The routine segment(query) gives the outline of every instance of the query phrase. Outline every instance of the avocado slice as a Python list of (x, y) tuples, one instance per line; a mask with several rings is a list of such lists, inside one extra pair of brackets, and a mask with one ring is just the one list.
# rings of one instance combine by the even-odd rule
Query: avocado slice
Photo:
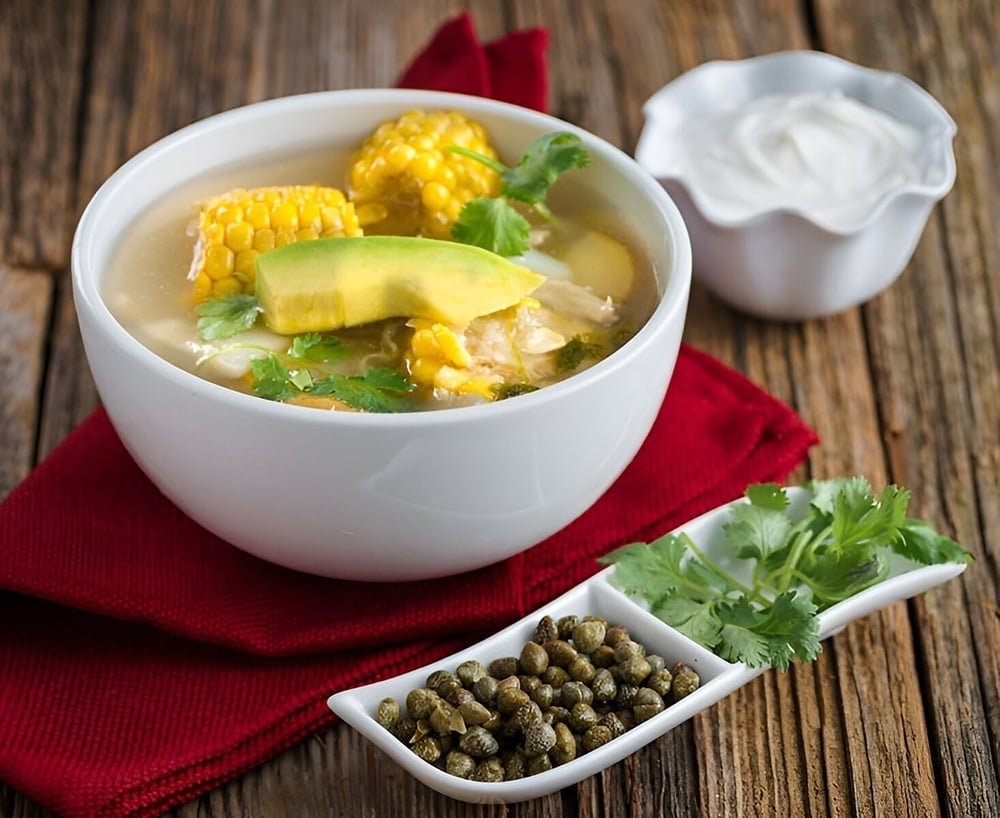
[(484, 249), (454, 242), (412, 237), (370, 236), (362, 237), (338, 237), (297, 242), (258, 255), (255, 292), (267, 326), (282, 335), (326, 331), (365, 324), (392, 317), (421, 317), (452, 325), (465, 325), (475, 318), (515, 304), (545, 280), (543, 276)]

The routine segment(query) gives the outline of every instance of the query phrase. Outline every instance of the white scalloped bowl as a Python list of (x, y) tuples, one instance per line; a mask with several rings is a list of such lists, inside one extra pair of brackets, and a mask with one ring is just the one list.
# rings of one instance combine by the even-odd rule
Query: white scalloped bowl
[[(674, 80), (651, 97), (644, 106), (645, 124), (635, 151), (637, 161), (666, 188), (682, 212), (692, 241), (694, 277), (723, 300), (748, 313), (778, 320), (801, 320), (837, 313), (872, 298), (895, 281), (909, 263), (933, 206), (951, 190), (956, 172), (952, 143), (957, 128), (941, 104), (916, 84), (900, 74), (866, 68), (818, 51), (781, 52), (744, 60), (707, 62)], [(733, 218), (722, 213), (672, 158), (672, 150), (687, 123), (740, 107), (767, 95), (818, 92), (835, 90), (917, 129), (922, 137), (916, 158), (920, 179), (890, 189), (850, 223), (829, 221), (794, 208), (767, 210), (748, 217)]]

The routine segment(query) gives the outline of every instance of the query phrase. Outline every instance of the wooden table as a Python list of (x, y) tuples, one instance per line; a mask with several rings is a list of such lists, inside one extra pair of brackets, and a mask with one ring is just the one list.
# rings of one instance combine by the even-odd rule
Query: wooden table
[[(1000, 815), (1000, 344), (1000, 27), (996, 0), (603, 0), (508, 0), (360, 2), (273, 0), (0, 0), (0, 497), (6, 494), (99, 403), (80, 345), (69, 285), (69, 247), (75, 223), (96, 187), (129, 156), (174, 129), (221, 110), (277, 95), (333, 88), (387, 86), (443, 20), (469, 8), (484, 41), (523, 26), (550, 28), (551, 111), (631, 151), (642, 123), (641, 104), (658, 87), (702, 61), (811, 47), (912, 77), (935, 95), (959, 122), (957, 186), (934, 212), (907, 272), (891, 289), (857, 310), (802, 324), (769, 323), (739, 315), (695, 285), (686, 334), (687, 341), (732, 365), (797, 409), (823, 439), (793, 478), (863, 473), (875, 483), (894, 481), (913, 489), (912, 511), (959, 540), (978, 557), (961, 579), (857, 622), (829, 642), (816, 664), (765, 675), (622, 763), (560, 794), (507, 808), (465, 806), (424, 789), (345, 726), (338, 726), (173, 813), (179, 817), (252, 815), (647, 816)], [(0, 815), (30, 818), (46, 811), (0, 784)]]

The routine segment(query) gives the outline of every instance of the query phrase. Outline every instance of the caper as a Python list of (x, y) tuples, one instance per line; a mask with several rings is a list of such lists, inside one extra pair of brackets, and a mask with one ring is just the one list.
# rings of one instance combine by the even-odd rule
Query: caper
[(428, 717), (431, 711), (440, 699), (438, 695), (428, 688), (417, 688), (410, 691), (407, 696), (406, 703), (407, 711), (410, 716), (417, 720), (424, 719)]
[(503, 715), (510, 715), (519, 707), (530, 702), (530, 697), (518, 687), (506, 687), (498, 690), (496, 700), (497, 708)]
[(638, 656), (645, 657), (645, 648), (640, 644), (629, 639), (620, 641), (614, 648), (616, 662), (622, 663), (634, 656)]
[(518, 661), (517, 657), (509, 656), (495, 659), (491, 661), (487, 667), (488, 674), (498, 679), (502, 679), (516, 674), (518, 669)]
[(607, 725), (599, 724), (592, 727), (585, 732), (582, 739), (582, 746), (587, 751), (593, 750), (611, 741), (613, 737), (611, 729)]
[(598, 722), (599, 716), (592, 706), (583, 702), (579, 702), (571, 709), (568, 721), (569, 726), (575, 731), (579, 733), (583, 733)]
[(514, 750), (507, 755), (503, 760), (504, 772), (504, 780), (515, 780), (523, 778), (526, 774), (527, 760), (525, 754), (519, 750)]
[(656, 692), (662, 697), (666, 697), (671, 692), (672, 682), (672, 674), (665, 668), (655, 671), (645, 680), (645, 685)]
[(479, 702), (487, 706), (494, 705), (498, 684), (498, 680), (490, 676), (483, 676), (473, 684), (473, 692)]
[(607, 703), (613, 701), (617, 694), (617, 685), (610, 671), (602, 668), (596, 671), (595, 675), (591, 683), (591, 688), (595, 703)]
[(651, 674), (652, 668), (649, 662), (642, 656), (632, 655), (617, 666), (617, 675), (624, 683), (639, 685)]
[(630, 709), (621, 709), (608, 714), (608, 717), (614, 715), (622, 725), (624, 731), (632, 729), (636, 723), (633, 711)]
[(494, 736), (482, 726), (473, 726), (462, 737), (459, 742), (459, 747), (462, 751), (475, 758), (487, 758), (498, 752), (499, 744)]
[(564, 668), (568, 667), (578, 656), (578, 651), (567, 640), (559, 639), (545, 643), (544, 649), (548, 656), (549, 662), (553, 665)]
[(553, 727), (543, 721), (539, 721), (530, 725), (524, 733), (524, 752), (528, 758), (546, 753), (556, 744), (556, 734)]
[(548, 754), (541, 754), (527, 759), (526, 771), (528, 775), (534, 775), (552, 769), (552, 762)]
[(591, 654), (603, 643), (606, 633), (606, 624), (599, 620), (585, 620), (576, 626), (572, 632), (572, 641), (578, 651), (585, 654)]
[(463, 685), (470, 688), (480, 679), (487, 675), (486, 668), (477, 660), (469, 660), (459, 665), (455, 675), (459, 678)]
[(655, 691), (647, 687), (643, 687), (636, 694), (633, 707), (633, 712), (636, 722), (640, 723), (649, 719), (659, 714), (665, 709), (665, 704), (661, 696)]
[(404, 716), (398, 720), (391, 730), (392, 734), (399, 740), (405, 743), (409, 743), (416, 729), (416, 720), (408, 716)]
[(579, 617), (575, 615), (568, 615), (560, 618), (557, 622), (558, 638), (565, 640), (571, 638), (573, 630), (580, 621)]
[(465, 702), (458, 707), (459, 711), (466, 725), (481, 725), (488, 721), (492, 713), (484, 704), (474, 700), (470, 702)]
[(375, 719), (383, 728), (390, 729), (400, 720), (401, 711), (399, 703), (394, 698), (384, 698), (380, 702), (377, 708)]
[(444, 735), (450, 732), (464, 733), (466, 729), (466, 724), (459, 710), (444, 700), (439, 700), (438, 704), (431, 712), (428, 718), (428, 722), (433, 730), (440, 735)]
[(543, 682), (557, 689), (561, 687), (565, 682), (569, 681), (569, 675), (565, 669), (556, 665), (550, 665), (541, 676)]
[(478, 764), (470, 776), (470, 780), (482, 782), (499, 782), (504, 780), (504, 768), (498, 757), (494, 756)]
[(441, 682), (454, 676), (450, 671), (443, 669), (439, 669), (432, 672), (427, 678), (425, 685), (427, 688), (436, 692)]
[(464, 688), (460, 688), (451, 695), (446, 700), (455, 707), (459, 707), (464, 704), (475, 702), (476, 698), (472, 691)]
[(510, 688), (519, 689), (521, 684), (520, 679), (517, 675), (512, 674), (499, 679), (497, 683), (497, 693), (501, 690)]
[(547, 708), (552, 704), (554, 696), (554, 688), (550, 685), (541, 683), (529, 694), (533, 701), (543, 709)]
[(577, 742), (575, 737), (569, 726), (561, 721), (553, 725), (556, 740), (554, 745), (549, 752), (549, 756), (554, 763), (558, 765), (567, 763), (575, 758), (577, 754)]
[(457, 750), (453, 750), (446, 755), (445, 769), (448, 773), (461, 778), (469, 778), (476, 766), (476, 761), (468, 754)]
[(598, 668), (608, 668), (615, 664), (614, 648), (606, 644), (598, 647), (590, 656), (591, 662)]
[(538, 705), (532, 701), (528, 701), (516, 709), (512, 715), (510, 721), (511, 725), (516, 727), (520, 732), (524, 733), (531, 724), (542, 721), (542, 712)]
[(491, 732), (495, 732), (502, 727), (504, 720), (502, 714), (496, 710), (490, 711), (490, 717), (480, 725)]
[(646, 655), (646, 660), (650, 663), (653, 673), (657, 672), (666, 668), (666, 661), (662, 656), (655, 654)]
[(557, 705), (552, 705), (543, 712), (543, 720), (552, 723), (566, 722), (570, 714), (570, 710), (564, 707)]
[(612, 738), (617, 738), (624, 734), (629, 728), (635, 724), (634, 719), (630, 719), (630, 724), (627, 726), (619, 715), (614, 712), (610, 712), (601, 717), (598, 723), (606, 727), (610, 730)]
[(605, 637), (605, 644), (609, 646), (613, 649), (622, 641), (630, 640), (630, 635), (628, 630), (624, 626), (618, 625), (613, 625), (607, 629)]
[(593, 692), (590, 687), (581, 682), (571, 681), (564, 684), (561, 689), (560, 700), (560, 704), (564, 707), (571, 708), (579, 702), (590, 704), (593, 702)]
[(596, 673), (596, 669), (593, 664), (587, 656), (580, 655), (568, 666), (567, 671), (571, 679), (589, 684), (593, 679)]
[(540, 645), (558, 638), (559, 634), (559, 629), (557, 624), (550, 616), (546, 615), (539, 622), (535, 629), (532, 640)]
[(539, 677), (540, 676), (524, 675), (519, 676), (520, 688), (531, 696), (543, 683)]
[(625, 683), (620, 683), (615, 697), (613, 703), (616, 708), (631, 708), (634, 704), (634, 698), (639, 689), (637, 685)]
[(437, 736), (426, 735), (412, 745), (412, 751), (419, 757), (424, 760), (432, 763), (438, 760), (441, 754), (441, 748)]
[(674, 700), (680, 699), (695, 691), (700, 685), (700, 678), (694, 670), (685, 664), (679, 662), (673, 666), (671, 671), (673, 676), (672, 687), (672, 693)]
[(548, 651), (537, 643), (528, 641), (524, 646), (519, 658), (519, 664), (522, 671), (527, 674), (537, 676), (544, 672), (549, 664), (550, 659)]

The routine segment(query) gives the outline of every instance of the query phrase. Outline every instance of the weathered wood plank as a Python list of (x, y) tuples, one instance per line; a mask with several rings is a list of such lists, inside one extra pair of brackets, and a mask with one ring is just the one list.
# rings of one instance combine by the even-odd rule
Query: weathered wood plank
[(0, 499), (7, 495), (27, 474), (33, 467), (40, 388), (48, 330), (48, 317), (51, 306), (52, 280), (48, 272), (9, 268), (0, 263), (0, 385), (0, 447)]
[(0, 135), (0, 257), (9, 264), (57, 270), (66, 262), (73, 226), (72, 209), (75, 174), (75, 138), (85, 55), (87, 16), (87, 4), (42, 0), (36, 3), (0, 2), (0, 98), (2, 102), (4, 127)]
[(1000, 30), (995, 2), (951, 4), (826, 2), (818, 4), (818, 24), (827, 46), (852, 59), (903, 73), (924, 85), (950, 111), (960, 127), (956, 147), (959, 183), (933, 215), (913, 261), (897, 284), (864, 310), (883, 433), (890, 458), (891, 477), (914, 490), (912, 512), (930, 520), (976, 553), (978, 559), (960, 580), (912, 602), (921, 674), (940, 800), (949, 815), (1000, 814), (998, 795), (998, 707), (1000, 700), (1000, 633), (997, 615), (996, 567), (1000, 526), (1000, 364), (998, 295), (994, 274), (1000, 250), (995, 238), (1000, 212), (992, 192), (1000, 178), (995, 160), (1000, 153), (996, 81), (1000, 73), (1000, 59), (995, 46)]

